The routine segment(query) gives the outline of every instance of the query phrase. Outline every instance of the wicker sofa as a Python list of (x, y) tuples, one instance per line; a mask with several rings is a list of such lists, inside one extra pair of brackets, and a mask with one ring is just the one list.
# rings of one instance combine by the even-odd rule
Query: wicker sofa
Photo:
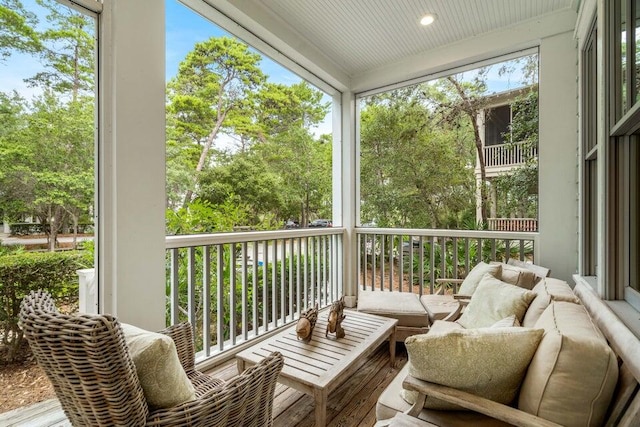
[[(414, 417), (415, 425), (460, 426), (466, 425), (483, 426), (517, 425), (522, 426), (596, 426), (600, 425), (631, 426), (640, 425), (640, 395), (638, 383), (640, 376), (640, 341), (613, 313), (591, 288), (579, 283), (573, 291), (565, 282), (550, 278), (538, 286), (536, 299), (530, 304), (522, 325), (545, 330), (519, 387), (519, 396), (505, 405), (464, 390), (419, 379), (414, 376), (410, 360), (379, 397), (376, 408), (377, 426), (404, 425), (399, 419), (406, 420), (406, 416)], [(458, 410), (425, 409), (427, 401), (434, 398), (457, 405)], [(413, 406), (401, 397), (407, 390), (417, 393)], [(451, 354), (451, 362), (465, 370), (464, 361), (457, 360), (455, 354)], [(446, 329), (455, 331), (460, 326), (447, 324)], [(433, 329), (441, 329), (437, 324)], [(545, 291), (539, 292), (544, 285)]]
[[(111, 315), (65, 315), (58, 312), (50, 295), (44, 292), (33, 292), (23, 300), (20, 316), (21, 326), (38, 363), (51, 381), (65, 414), (74, 426), (267, 426), (272, 424), (272, 407), (276, 381), (283, 366), (283, 357), (278, 353), (274, 353), (227, 383), (195, 370), (194, 346), (191, 326), (185, 323), (161, 331), (175, 342), (174, 357), (177, 349), (177, 365), (195, 395), (187, 401), (170, 407), (154, 408), (148, 404), (136, 367), (133, 362), (120, 323)], [(168, 385), (162, 393), (170, 393)]]

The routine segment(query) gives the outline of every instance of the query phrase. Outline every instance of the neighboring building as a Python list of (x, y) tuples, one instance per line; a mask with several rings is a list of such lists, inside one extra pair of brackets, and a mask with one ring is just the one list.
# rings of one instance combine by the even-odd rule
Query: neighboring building
[[(533, 158), (537, 160), (537, 146), (533, 147), (522, 141), (513, 141), (511, 134), (511, 124), (514, 114), (513, 107), (515, 101), (524, 95), (531, 89), (527, 87), (495, 94), (488, 98), (485, 108), (480, 111), (477, 118), (482, 143), (485, 166), (485, 173), (489, 194), (488, 214), (487, 223), (489, 230), (508, 231), (537, 231), (537, 214), (532, 218), (530, 202), (524, 201), (518, 208), (508, 207), (506, 200), (510, 195), (496, 185), (495, 178), (508, 173), (525, 165), (528, 160)], [(480, 223), (482, 219), (480, 190), (481, 178), (481, 170), (478, 156), (476, 156), (475, 176), (477, 193), (476, 202), (476, 221)]]

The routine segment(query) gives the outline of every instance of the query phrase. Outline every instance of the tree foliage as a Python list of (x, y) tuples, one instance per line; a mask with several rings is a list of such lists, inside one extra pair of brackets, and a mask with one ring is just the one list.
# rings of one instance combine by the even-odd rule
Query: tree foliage
[(538, 124), (538, 93), (537, 86), (532, 86), (512, 103), (513, 117), (509, 127), (511, 145), (510, 149), (516, 149), (515, 144), (520, 144), (521, 150), (526, 156), (522, 165), (508, 172), (502, 174), (494, 179), (499, 196), (497, 208), (501, 216), (509, 216), (514, 213), (521, 217), (537, 218), (538, 190), (538, 166), (537, 155), (526, 155), (537, 152), (539, 139)]
[[(0, 209), (7, 218), (18, 218), (24, 215), (35, 217), (50, 230), (50, 248), (55, 249), (57, 233), (69, 229), (76, 231), (80, 220), (86, 222), (93, 204), (94, 182), (93, 164), (94, 156), (94, 41), (95, 22), (63, 5), (38, 0), (38, 4), (48, 10), (46, 30), (36, 31), (37, 20), (34, 14), (25, 10), (16, 2), (11, 2), (12, 12), (22, 15), (22, 22), (31, 29), (27, 33), (37, 41), (31, 53), (39, 58), (45, 71), (24, 79), (41, 90), (29, 102), (16, 94), (0, 94), (0, 114), (6, 124), (0, 131)], [(11, 51), (25, 51), (20, 43), (6, 46)], [(13, 35), (18, 38), (19, 33), (13, 28)]]
[(79, 95), (92, 96), (95, 88), (95, 50), (96, 46), (94, 40), (95, 22), (89, 18), (69, 8), (44, 0), (37, 0), (37, 4), (48, 10), (47, 20), (49, 24), (46, 29), (39, 34), (39, 39), (42, 46), (39, 52), (45, 70), (25, 80), (32, 85), (49, 88), (61, 95), (70, 96), (73, 101), (77, 100)]
[(322, 93), (303, 81), (289, 85), (270, 82), (260, 69), (260, 56), (238, 41), (223, 36), (198, 43), (181, 64), (177, 76), (168, 83), (167, 173), (168, 209), (188, 208), (192, 200), (203, 200), (215, 206), (232, 199), (246, 208), (245, 225), (255, 228), (264, 227), (267, 222), (276, 228), (286, 218), (301, 218), (304, 223), (313, 215), (330, 213), (331, 144), (311, 134), (311, 129), (325, 118), (329, 107), (322, 99)]
[[(209, 151), (221, 130), (233, 128), (234, 120), (243, 117), (243, 112), (253, 103), (253, 92), (266, 79), (258, 65), (260, 57), (257, 53), (251, 52), (245, 44), (228, 37), (213, 37), (203, 42), (197, 43), (194, 48), (180, 64), (177, 76), (168, 83), (169, 113), (173, 115), (172, 120), (178, 131), (190, 136), (193, 141), (202, 144), (200, 156), (195, 168), (194, 185), (197, 185), (198, 174), (207, 165)], [(194, 192), (194, 188), (188, 188), (184, 197), (183, 207), (189, 206)]]
[[(472, 214), (473, 178), (470, 170), (467, 166), (472, 160), (471, 152), (466, 144), (469, 130), (463, 121), (448, 120), (433, 106), (442, 102), (442, 93), (432, 86), (422, 85), (391, 92), (377, 96), (368, 101), (361, 112), (361, 180), (362, 218), (366, 221), (375, 220), (378, 226), (422, 228), (437, 227), (455, 227), (468, 215)], [(453, 211), (460, 215), (450, 215)]]
[[(522, 216), (535, 216), (537, 197), (537, 158), (533, 148), (537, 148), (538, 105), (536, 90), (524, 90), (525, 95), (514, 102), (512, 108), (513, 115), (508, 137), (512, 149), (516, 149), (514, 142), (524, 145), (523, 152), (532, 153), (523, 166), (495, 178), (487, 176), (484, 155), (482, 112), (488, 107), (488, 84), (492, 70), (490, 65), (467, 73), (447, 76), (433, 81), (394, 90), (367, 98), (362, 102), (360, 178), (361, 190), (361, 220), (386, 227), (399, 227), (476, 228), (485, 226), (491, 201), (488, 196), (490, 184), (498, 187), (498, 202)], [(505, 80), (516, 74), (521, 80), (519, 87), (534, 88), (537, 81), (537, 54), (501, 63), (496, 66), (498, 75)], [(480, 218), (476, 225), (476, 186), (478, 186)]]
[(42, 47), (39, 37), (35, 28), (37, 21), (35, 14), (26, 10), (20, 0), (0, 0), (0, 63), (5, 61), (15, 52), (35, 53), (40, 51)]

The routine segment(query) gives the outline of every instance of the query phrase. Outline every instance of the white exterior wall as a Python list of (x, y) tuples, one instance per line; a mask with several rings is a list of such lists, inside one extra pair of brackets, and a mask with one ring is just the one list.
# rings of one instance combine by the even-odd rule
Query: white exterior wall
[(100, 57), (101, 61), (100, 130), (102, 143), (99, 152), (99, 214), (100, 218), (99, 247), (100, 310), (114, 314), (122, 321), (157, 331), (165, 326), (165, 46), (165, 3), (154, 0), (120, 1), (105, 0), (101, 20)]
[(552, 276), (569, 281), (577, 269), (578, 262), (577, 143), (577, 53), (576, 44), (572, 31), (541, 40), (540, 49), (539, 106), (539, 238), (536, 262), (550, 268)]

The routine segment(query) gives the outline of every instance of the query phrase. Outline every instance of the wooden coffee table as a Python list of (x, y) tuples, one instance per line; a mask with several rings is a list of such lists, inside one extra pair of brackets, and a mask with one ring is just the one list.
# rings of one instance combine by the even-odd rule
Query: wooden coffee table
[(393, 367), (395, 363), (395, 331), (398, 320), (345, 309), (346, 317), (342, 324), (346, 334), (345, 338), (335, 339), (331, 334), (325, 339), (328, 310), (323, 310), (318, 315), (318, 319), (310, 342), (298, 340), (295, 331), (296, 323), (286, 327), (275, 335), (237, 354), (238, 371), (242, 372), (248, 366), (258, 363), (265, 357), (276, 350), (283, 354), (285, 363), (278, 381), (283, 384), (314, 397), (315, 401), (315, 426), (320, 427), (326, 426), (326, 409), (328, 394), (358, 370), (368, 355), (375, 351), (385, 340), (389, 339), (390, 362)]

